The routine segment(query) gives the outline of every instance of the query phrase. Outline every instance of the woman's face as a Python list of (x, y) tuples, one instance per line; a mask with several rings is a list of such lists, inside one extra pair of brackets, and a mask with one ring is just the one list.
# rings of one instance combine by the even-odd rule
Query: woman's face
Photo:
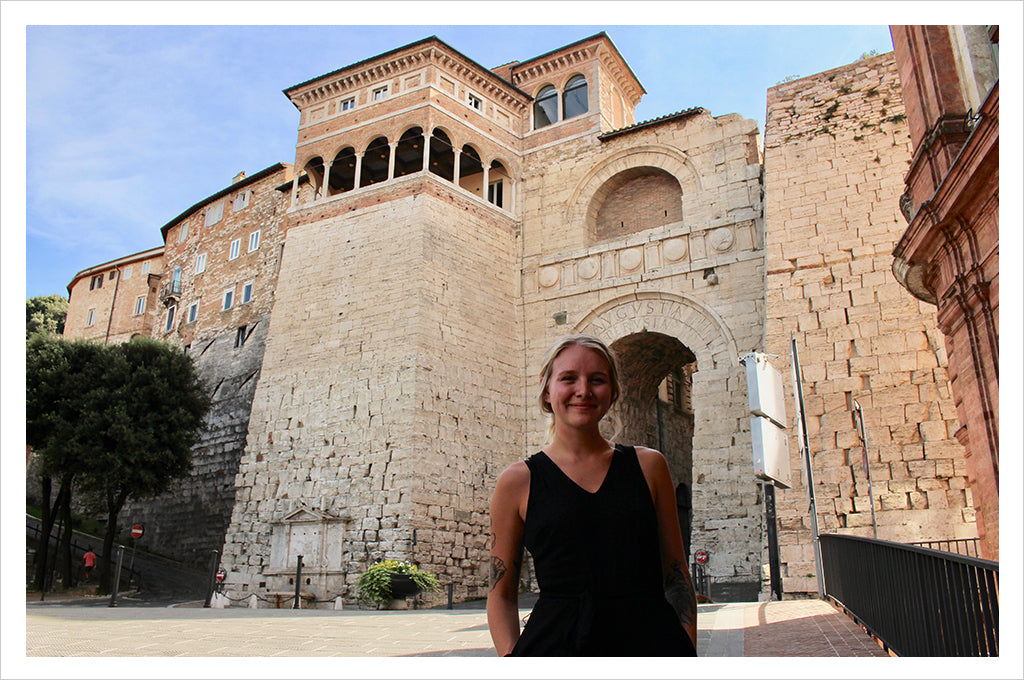
[(545, 394), (545, 401), (550, 405), (556, 422), (575, 427), (595, 426), (610, 408), (612, 401), (612, 389), (609, 366), (603, 357), (597, 351), (578, 345), (572, 345), (561, 352), (553, 361), (551, 376)]

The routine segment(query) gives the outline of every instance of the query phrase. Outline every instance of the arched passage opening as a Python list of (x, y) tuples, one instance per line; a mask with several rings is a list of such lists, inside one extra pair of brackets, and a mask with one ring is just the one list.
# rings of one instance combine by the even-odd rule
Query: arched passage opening
[(479, 154), (472, 146), (467, 144), (463, 148), (460, 155), (459, 180), (459, 186), (468, 191), (481, 195), (483, 176), (483, 168)]
[(435, 129), (431, 137), (429, 152), (430, 160), (428, 170), (450, 181), (454, 179), (454, 163), (455, 153), (450, 138), (442, 129)]
[(305, 165), (303, 169), (307, 175), (312, 192), (312, 196), (313, 200), (322, 196), (324, 181), (324, 162), (320, 155), (309, 160)]
[(353, 190), (355, 183), (355, 169), (356, 159), (354, 147), (346, 147), (337, 153), (332, 163), (328, 185), (328, 195), (333, 195)]
[(388, 179), (390, 155), (390, 147), (386, 137), (378, 137), (369, 144), (363, 156), (360, 179), (360, 186), (365, 187)]
[(688, 556), (692, 529), (693, 449), (694, 420), (691, 377), (697, 366), (696, 355), (677, 338), (657, 332), (638, 332), (620, 338), (611, 345), (620, 363), (622, 390), (621, 397), (607, 418), (605, 435), (616, 441), (640, 444), (657, 449), (666, 456), (676, 492), (682, 537)]
[(421, 127), (414, 127), (403, 133), (396, 148), (396, 155), (394, 177), (400, 177), (421, 171), (423, 167), (423, 132)]

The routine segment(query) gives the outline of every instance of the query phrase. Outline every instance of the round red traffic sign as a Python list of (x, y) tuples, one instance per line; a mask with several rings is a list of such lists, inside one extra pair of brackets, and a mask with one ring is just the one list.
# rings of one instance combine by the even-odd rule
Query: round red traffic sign
[(218, 582), (222, 582), (225, 580), (226, 576), (226, 571), (222, 569), (219, 569), (216, 573), (216, 579)]
[(143, 526), (138, 524), (131, 527), (131, 536), (136, 539), (141, 538), (144, 532)]
[(694, 556), (697, 563), (703, 564), (707, 562), (708, 558), (708, 554), (705, 550), (696, 551)]

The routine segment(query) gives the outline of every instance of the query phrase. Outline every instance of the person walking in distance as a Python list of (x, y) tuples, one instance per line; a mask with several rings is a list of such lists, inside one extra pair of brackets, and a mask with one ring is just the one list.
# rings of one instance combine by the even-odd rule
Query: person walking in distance
[[(542, 368), (538, 401), (550, 418), (548, 446), (528, 459), (511, 465), (499, 475), (491, 501), (490, 590), (487, 605), (489, 630), (499, 656), (696, 656), (697, 607), (679, 527), (674, 489), (665, 457), (654, 449), (609, 443), (599, 432), (600, 421), (620, 396), (619, 374), (614, 355), (600, 339), (586, 335), (565, 336), (550, 349)], [(518, 585), (524, 547), (533, 558), (540, 595), (521, 634), (518, 615)]]
[(83, 556), (82, 559), (84, 570), (84, 580), (90, 580), (91, 571), (95, 566), (97, 557), (93, 551), (91, 546), (89, 546)]

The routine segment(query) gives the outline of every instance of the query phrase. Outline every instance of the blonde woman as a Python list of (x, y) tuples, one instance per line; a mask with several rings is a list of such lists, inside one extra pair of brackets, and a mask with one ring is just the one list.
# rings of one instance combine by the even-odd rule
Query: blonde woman
[[(507, 468), (498, 478), (491, 504), (491, 588), (487, 605), (489, 627), (496, 650), (501, 656), (695, 656), (697, 604), (686, 564), (672, 483), (664, 456), (653, 449), (612, 444), (599, 433), (599, 423), (620, 395), (618, 370), (613, 352), (594, 336), (578, 335), (565, 337), (550, 349), (541, 372), (539, 403), (551, 417), (550, 444), (540, 452)], [(518, 585), (524, 547), (531, 554), (541, 592), (522, 634), (519, 629)]]

